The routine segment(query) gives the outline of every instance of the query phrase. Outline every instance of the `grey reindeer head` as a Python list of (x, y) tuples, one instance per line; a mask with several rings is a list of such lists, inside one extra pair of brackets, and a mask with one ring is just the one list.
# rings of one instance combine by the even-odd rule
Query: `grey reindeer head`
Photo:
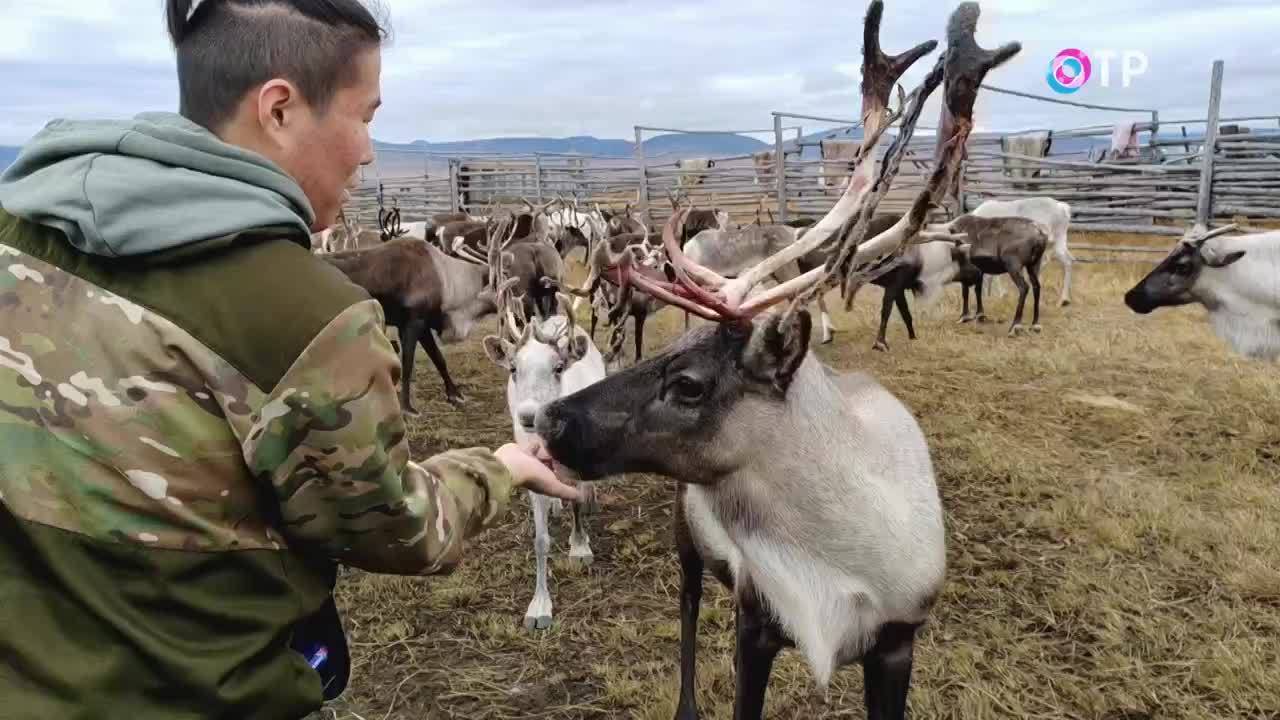
[(1135, 313), (1148, 314), (1160, 307), (1180, 306), (1195, 302), (1193, 290), (1199, 277), (1205, 268), (1223, 268), (1241, 259), (1245, 254), (1242, 250), (1222, 255), (1205, 246), (1208, 240), (1236, 227), (1232, 225), (1204, 234), (1200, 237), (1179, 242), (1155, 268), (1124, 295), (1124, 302)]
[(711, 482), (750, 461), (753, 448), (769, 447), (777, 425), (769, 419), (784, 411), (788, 389), (807, 354), (812, 323), (808, 312), (772, 311), (751, 321), (704, 325), (688, 333), (662, 354), (615, 374), (576, 393), (543, 406), (534, 427), (556, 459), (588, 480), (626, 472), (656, 473), (690, 482)]

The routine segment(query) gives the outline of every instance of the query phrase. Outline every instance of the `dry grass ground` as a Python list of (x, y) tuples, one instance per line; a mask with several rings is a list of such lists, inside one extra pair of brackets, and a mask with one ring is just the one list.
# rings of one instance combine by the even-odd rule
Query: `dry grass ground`
[[(915, 718), (1231, 719), (1280, 717), (1280, 375), (1275, 367), (1236, 359), (1210, 334), (1200, 309), (1167, 310), (1139, 318), (1122, 305), (1121, 296), (1157, 256), (1132, 264), (1078, 264), (1072, 307), (1055, 307), (1061, 268), (1048, 263), (1042, 335), (1006, 338), (1015, 295), (992, 301), (991, 326), (957, 325), (959, 290), (953, 287), (937, 307), (915, 310), (920, 339), (910, 343), (896, 315), (890, 329), (891, 354), (871, 352), (881, 292), (868, 287), (849, 314), (837, 314), (837, 342), (816, 351), (828, 364), (871, 371), (914, 410), (931, 443), (947, 515), (950, 581), (917, 651), (912, 703)], [(517, 499), (508, 523), (480, 538), (455, 576), (417, 579), (348, 573), (340, 582), (340, 598), (354, 646), (354, 678), (346, 694), (325, 713), (336, 718), (627, 718), (669, 720), (675, 707), (678, 648), (678, 572), (670, 539), (673, 484), (642, 476), (609, 487), (601, 515), (591, 519), (596, 564), (584, 573), (567, 566), (568, 512), (553, 522), (555, 626), (535, 635), (520, 626), (534, 584), (531, 527), (525, 498)], [(449, 447), (498, 444), (510, 436), (503, 377), (478, 348), (483, 333), (447, 352), (451, 369), (472, 400), (462, 412), (445, 406), (438, 377), (425, 359), (417, 365), (417, 397), (425, 417), (412, 428), (413, 449), (419, 457)], [(817, 692), (796, 653), (785, 652), (776, 667), (766, 710), (771, 718), (861, 718), (861, 672), (844, 668), (826, 695)], [(705, 718), (731, 717), (732, 608), (725, 593), (708, 578), (700, 635), (699, 692)], [(669, 310), (658, 317), (646, 354), (652, 354), (678, 334), (681, 316)]]

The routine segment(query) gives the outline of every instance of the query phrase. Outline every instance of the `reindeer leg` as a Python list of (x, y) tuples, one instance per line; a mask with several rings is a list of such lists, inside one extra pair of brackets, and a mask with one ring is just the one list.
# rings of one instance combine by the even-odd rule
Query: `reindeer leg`
[[(679, 701), (674, 720), (698, 720), (696, 696), (696, 655), (698, 622), (703, 585), (704, 563), (690, 534), (682, 503), (678, 502), (675, 517), (675, 532), (682, 577), (680, 610), (681, 622), (680, 671), (680, 688)], [(681, 486), (677, 491), (679, 497), (683, 496), (684, 490)]]
[(400, 393), (400, 405), (404, 414), (415, 417), (420, 415), (419, 411), (413, 406), (411, 396), (411, 388), (414, 370), (414, 357), (419, 337), (425, 334), (429, 335), (430, 331), (422, 320), (412, 319), (404, 323), (400, 329), (400, 348), (402, 371)]
[(547, 528), (548, 498), (530, 491), (529, 495), (534, 523), (534, 539), (536, 570), (535, 594), (527, 610), (524, 620), (524, 627), (529, 630), (543, 630), (550, 627), (553, 613), (552, 600), (547, 587), (547, 557), (550, 547), (550, 541)]
[(773, 621), (759, 599), (749, 577), (744, 576), (739, 578), (736, 608), (736, 623), (735, 664), (736, 686), (734, 720), (762, 720), (767, 688), (774, 660), (782, 645), (781, 639)]
[(914, 640), (918, 625), (902, 623), (889, 623), (882, 627), (875, 644), (863, 659), (864, 691), (868, 720), (905, 720), (912, 668)]
[(898, 291), (895, 301), (900, 314), (908, 330), (909, 339), (913, 340), (917, 338), (914, 331), (912, 318), (907, 301), (905, 291)]
[(1055, 257), (1062, 263), (1064, 276), (1059, 305), (1066, 306), (1071, 304), (1070, 291), (1072, 272), (1072, 267), (1074, 259), (1069, 250), (1067, 244), (1065, 237), (1060, 241), (1055, 243), (1054, 248)]
[(1032, 288), (1033, 296), (1033, 323), (1031, 327), (1032, 331), (1038, 333), (1042, 330), (1039, 320), (1041, 289), (1041, 284), (1038, 276), (1039, 271), (1035, 263), (1027, 267), (1027, 274)]
[(828, 311), (825, 301), (825, 296), (820, 294), (817, 299), (817, 303), (819, 307), (822, 327), (822, 344), (828, 344), (832, 342), (835, 330)]
[(1022, 276), (1022, 269), (1013, 262), (1006, 259), (1005, 264), (1009, 276), (1019, 290), (1019, 296), (1014, 319), (1009, 331), (1009, 336), (1015, 336), (1023, 330), (1022, 321), (1025, 307), (1025, 303), (1029, 288), (1027, 282)]
[(887, 326), (890, 319), (894, 302), (894, 296), (898, 291), (895, 285), (891, 285), (884, 288), (884, 293), (882, 301), (881, 318), (877, 339), (872, 349), (887, 352), (889, 348), (886, 341)]
[(643, 345), (643, 330), (647, 314), (643, 312), (633, 314), (635, 333), (635, 363), (637, 364), (641, 361)]
[(976, 290), (975, 294), (976, 310), (976, 322), (981, 323), (985, 323), (989, 321), (985, 314), (983, 296), (983, 275), (979, 273), (976, 280)]
[[(962, 315), (958, 322), (961, 324), (972, 322), (974, 318), (970, 313), (969, 302), (970, 291), (973, 286), (969, 283), (962, 281)], [(980, 298), (980, 290), (978, 295)]]
[[(445, 386), (446, 400), (452, 405), (459, 407), (466, 402), (466, 398), (455, 384), (449, 374), (443, 354), (436, 342), (433, 332), (428, 328), (424, 327), (418, 337), (419, 342), (430, 358), (438, 371)], [(411, 345), (406, 341), (405, 345)]]
[(595, 502), (594, 482), (579, 482), (577, 486), (585, 499), (580, 502), (576, 501), (572, 503), (573, 519), (573, 527), (571, 533), (569, 559), (582, 567), (591, 566), (594, 556), (590, 546), (590, 541), (585, 522), (585, 515), (593, 511), (592, 506)]

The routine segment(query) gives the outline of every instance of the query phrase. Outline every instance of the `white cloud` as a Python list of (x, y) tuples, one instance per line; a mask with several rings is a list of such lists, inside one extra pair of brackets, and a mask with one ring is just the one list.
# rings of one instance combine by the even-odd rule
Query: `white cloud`
[[(374, 127), (379, 138), (394, 141), (523, 135), (589, 134), (629, 139), (634, 124), (698, 128), (768, 126), (773, 110), (837, 117), (857, 116), (863, 4), (812, 0), (651, 0), (643, 5), (620, 0), (538, 0), (380, 0), (392, 13), (393, 41), (384, 51), (383, 104)], [(1062, 47), (1140, 49), (1150, 57), (1150, 69), (1127, 89), (1091, 83), (1070, 99), (1123, 106), (1160, 108), (1163, 117), (1203, 115), (1211, 60), (1226, 60), (1225, 113), (1241, 115), (1273, 112), (1278, 86), (1273, 28), (1280, 26), (1280, 9), (1270, 0), (1130, 0), (1079, 0), (984, 0), (977, 40), (988, 47), (1017, 39), (1024, 47), (1019, 56), (987, 78), (992, 85), (1052, 96), (1043, 76), (1049, 60)], [(0, 143), (21, 143), (53, 117), (69, 115), (120, 116), (177, 105), (173, 64), (158, 0), (5, 2), (0, 39), (0, 85), (5, 95)], [(1069, 108), (988, 93), (979, 98), (976, 121), (989, 128), (1065, 127), (1114, 122), (1126, 115)], [(881, 39), (888, 52), (898, 52), (929, 38), (944, 42), (945, 19), (954, 4), (928, 0), (894, 0), (886, 10)], [(908, 89), (919, 82), (938, 56), (937, 51), (917, 64), (903, 81)], [(937, 97), (924, 111), (927, 125), (937, 117)]]

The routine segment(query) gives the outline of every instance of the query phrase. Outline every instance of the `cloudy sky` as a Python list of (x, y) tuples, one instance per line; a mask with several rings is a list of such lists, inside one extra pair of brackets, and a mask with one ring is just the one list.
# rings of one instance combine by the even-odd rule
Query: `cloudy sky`
[[(381, 0), (392, 16), (394, 39), (384, 52), (383, 107), (374, 124), (374, 136), (386, 141), (451, 140), (508, 135), (630, 137), (636, 124), (699, 129), (741, 129), (771, 126), (773, 110), (846, 118), (856, 116), (863, 0)], [(1159, 108), (1164, 119), (1204, 117), (1211, 61), (1225, 60), (1224, 115), (1280, 113), (1279, 3), (1261, 0), (985, 0), (977, 39), (988, 48), (1016, 39), (1024, 45), (1021, 54), (987, 78), (989, 84), (1052, 96), (1044, 78), (1050, 59), (1062, 49), (1075, 46), (1096, 57), (1099, 51), (1139, 51), (1147, 56), (1147, 71), (1122, 88), (1119, 58), (1111, 63), (1111, 87), (1101, 87), (1101, 68), (1095, 59), (1093, 79), (1070, 99), (1135, 108)], [(172, 55), (162, 25), (161, 0), (0, 0), (0, 144), (20, 144), (53, 116), (124, 117), (139, 111), (177, 107)], [(988, 93), (979, 100), (978, 121), (983, 129), (1057, 128), (1118, 121), (1127, 114), (1073, 109)], [(952, 0), (888, 0), (881, 42), (893, 53), (930, 38), (941, 40)], [(907, 76), (908, 89), (917, 83), (936, 57), (936, 51)]]

